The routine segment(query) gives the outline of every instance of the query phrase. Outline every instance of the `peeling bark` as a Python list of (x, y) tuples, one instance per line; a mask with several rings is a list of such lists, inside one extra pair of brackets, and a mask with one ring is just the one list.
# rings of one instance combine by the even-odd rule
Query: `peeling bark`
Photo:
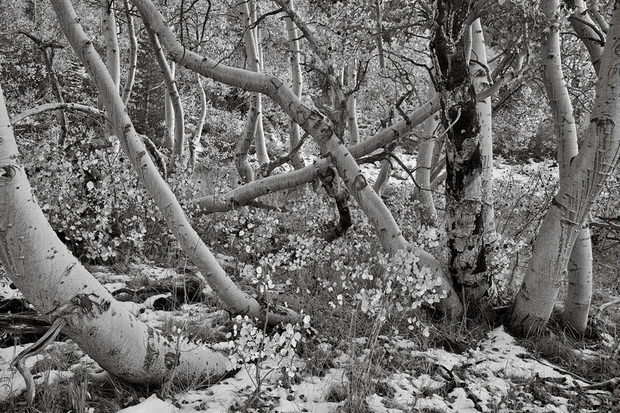
[(446, 131), (446, 213), (448, 244), (450, 256), (449, 269), (457, 291), (462, 289), (465, 300), (482, 305), (482, 298), (491, 286), (484, 246), (484, 220), (482, 196), (482, 161), (480, 143), (480, 128), (475, 91), (473, 86), (467, 58), (469, 33), (468, 19), (471, 5), (467, 2), (453, 4), (446, 0), (442, 0), (438, 2), (431, 44), (431, 53), (434, 60), (433, 64), (435, 87), (441, 98), (442, 108), (441, 114), (443, 127)]

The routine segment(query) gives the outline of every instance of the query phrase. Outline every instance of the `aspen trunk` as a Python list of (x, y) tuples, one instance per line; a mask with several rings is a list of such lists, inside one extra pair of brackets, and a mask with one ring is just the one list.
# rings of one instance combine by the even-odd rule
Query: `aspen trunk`
[[(347, 100), (347, 122), (349, 129), (349, 143), (354, 144), (358, 143), (360, 139), (358, 127), (357, 108), (356, 93), (351, 93)], [(356, 86), (356, 79), (355, 58), (347, 66), (347, 85), (351, 91)], [(389, 179), (389, 174), (387, 176)]]
[[(177, 160), (182, 160), (184, 149), (184, 128), (185, 124), (184, 119), (184, 113), (179, 92), (175, 81), (176, 67), (175, 62), (168, 62), (164, 52), (156, 36), (148, 25), (144, 25), (157, 62), (161, 70), (166, 87), (165, 104), (166, 126), (166, 146), (173, 150), (168, 170), (172, 173), (175, 169)], [(170, 138), (172, 129), (175, 134)]]
[[(186, 382), (199, 379), (216, 380), (228, 371), (230, 367), (227, 356), (181, 338), (177, 342), (175, 338), (166, 336), (139, 320), (111, 295), (78, 261), (58, 238), (49, 224), (34, 197), (23, 167), (17, 161), (19, 156), (6, 109), (4, 98), (0, 87), (0, 259), (10, 279), (40, 313), (49, 313), (68, 303), (67, 309), (55, 313), (54, 317), (64, 318), (69, 324), (62, 330), (86, 353), (112, 374), (132, 382), (147, 384), (161, 384), (173, 374), (176, 380)], [(110, 79), (109, 85), (112, 90), (114, 85)]]
[[(257, 36), (258, 31), (250, 28), (254, 21), (252, 16), (255, 11), (255, 6), (250, 10), (249, 1), (243, 1), (238, 4), (242, 23), (242, 28), (245, 30), (244, 37), (245, 50), (247, 58), (248, 69), (257, 73), (261, 73), (261, 65), (259, 47)], [(255, 126), (246, 126), (246, 130), (254, 130), (252, 137), (255, 143), (257, 159), (260, 166), (269, 162), (265, 141), (262, 116), (262, 98), (260, 93), (254, 93), (252, 98), (255, 114), (249, 112), (247, 122), (256, 122)]]
[[(172, 59), (188, 68), (220, 82), (268, 95), (290, 116), (315, 139), (322, 153), (327, 154), (350, 192), (375, 229), (385, 249), (390, 253), (394, 253), (409, 246), (390, 212), (381, 199), (368, 184), (353, 156), (336, 136), (330, 125), (324, 120), (323, 115), (304, 105), (288, 87), (279, 78), (237, 68), (227, 66), (205, 56), (200, 56), (182, 47), (166, 26), (161, 15), (149, 0), (132, 0), (139, 10), (143, 18), (157, 33)], [(444, 311), (453, 314), (461, 314), (462, 306), (452, 287), (450, 282), (444, 274), (438, 261), (425, 251), (417, 250), (421, 265), (429, 267), (432, 273), (437, 274), (441, 282), (441, 288), (447, 292), (447, 298), (443, 300)]]
[[(293, 93), (300, 99), (302, 95), (303, 85), (303, 80), (301, 71), (300, 60), (299, 32), (291, 19), (287, 15), (285, 17), (289, 46), (291, 72), (292, 88)], [(299, 142), (300, 138), (299, 125), (293, 119), (289, 119), (289, 135), (290, 149), (293, 150)], [(291, 158), (291, 164), (296, 169), (304, 168), (305, 164), (299, 152)], [(294, 5), (293, 0), (289, 0), (289, 7), (294, 11)]]
[(375, 183), (373, 186), (373, 190), (380, 196), (382, 196), (385, 189), (387, 187), (392, 170), (392, 166), (389, 160), (385, 159), (381, 161), (381, 168), (379, 174)]
[(128, 104), (135, 81), (135, 77), (137, 66), (137, 62), (138, 42), (135, 30), (135, 26), (130, 11), (129, 0), (123, 0), (125, 15), (127, 22), (127, 32), (129, 44), (129, 50), (128, 65), (127, 78), (123, 89), (122, 100), (126, 107)]
[[(118, 43), (117, 30), (115, 15), (113, 8), (114, 4), (114, 0), (100, 0), (100, 5), (102, 14), (101, 21), (106, 54), (106, 66), (115, 85), (116, 85), (117, 91), (120, 83), (120, 52)], [(114, 135), (113, 127), (107, 119), (104, 128), (104, 139), (106, 143), (112, 146), (114, 154), (119, 150), (118, 140)]]
[[(558, 192), (544, 218), (539, 230), (525, 278), (512, 306), (507, 322), (508, 327), (518, 334), (537, 334), (543, 330), (549, 319), (567, 267), (572, 249), (591, 206), (599, 194), (606, 179), (616, 166), (620, 152), (620, 132), (616, 127), (620, 120), (620, 3), (616, 0), (605, 47), (603, 51), (596, 90), (596, 96), (591, 116), (590, 126), (584, 142), (578, 154), (570, 161)], [(543, 3), (544, 8), (555, 10), (556, 3)]]
[(197, 123), (193, 138), (190, 145), (190, 154), (189, 167), (192, 172), (194, 171), (197, 157), (197, 148), (200, 142), (201, 137), (207, 111), (207, 99), (205, 91), (202, 83), (200, 74), (195, 73), (196, 81), (196, 86), (198, 93), (200, 97), (200, 111), (198, 117)]
[(491, 285), (484, 245), (484, 217), (482, 195), (482, 163), (480, 143), (480, 126), (475, 95), (467, 58), (469, 33), (464, 26), (470, 11), (470, 3), (453, 4), (448, 1), (440, 0), (437, 5), (435, 28), (431, 38), (431, 53), (434, 60), (435, 86), (442, 100), (442, 123), (446, 133), (446, 209), (447, 233), (449, 253), (449, 270), (455, 283), (456, 291), (463, 290), (465, 300), (479, 304), (483, 304), (482, 298)]
[(253, 298), (239, 289), (228, 276), (188, 221), (174, 194), (160, 175), (140, 138), (136, 132), (119, 95), (100, 57), (80, 25), (70, 0), (52, 0), (52, 4), (67, 39), (89, 73), (102, 99), (109, 117), (121, 141), (122, 147), (135, 169), (139, 177), (167, 222), (168, 226), (189, 258), (203, 275), (209, 284), (231, 312), (239, 314), (246, 314), (252, 318), (266, 319), (271, 323), (298, 320), (298, 315), (290, 310), (282, 308), (270, 308), (268, 312)]
[[(498, 247), (498, 240), (495, 223), (493, 188), (493, 148), (492, 125), (492, 109), (491, 98), (489, 97), (477, 103), (477, 110), (480, 128), (480, 148), (482, 167), (482, 174), (481, 179), (483, 224), (484, 228), (483, 245), (488, 263)], [(471, 26), (472, 36), (471, 34), (472, 54), (470, 60), (470, 69), (472, 73), (472, 81), (476, 94), (490, 87), (492, 82), (488, 75), (488, 65), (485, 41), (480, 19), (476, 19)], [(489, 271), (495, 270), (489, 267)]]
[[(434, 151), (436, 134), (439, 124), (439, 115), (435, 114), (425, 120), (423, 135), (418, 145), (418, 154), (416, 160), (415, 180), (417, 184), (416, 189), (416, 193), (419, 204), (420, 221), (424, 225), (433, 226), (437, 226), (437, 213), (434, 202), (431, 187), (431, 170)], [(431, 84), (428, 93), (430, 99), (436, 94)]]
[[(578, 154), (578, 148), (577, 129), (574, 117), (572, 104), (563, 74), (560, 42), (559, 27), (554, 21), (556, 14), (559, 10), (559, 0), (551, 0), (541, 3), (541, 8), (550, 26), (549, 31), (543, 33), (543, 38), (541, 46), (541, 59), (543, 63), (543, 74), (546, 91), (552, 110), (554, 122), (554, 129), (558, 138), (557, 153), (560, 175), (560, 186), (565, 181), (570, 170), (570, 160)], [(576, 240), (568, 263), (569, 277), (569, 288), (563, 316), (565, 322), (581, 333), (585, 332), (592, 290), (592, 254), (589, 228), (583, 227)], [(562, 275), (566, 269), (562, 268)]]
[[(175, 115), (170, 95), (167, 89), (164, 95), (164, 147), (172, 153), (174, 152), (175, 140), (174, 130), (175, 126)], [(172, 78), (176, 75), (173, 72), (175, 68), (173, 61), (171, 64), (166, 63), (170, 71)]]

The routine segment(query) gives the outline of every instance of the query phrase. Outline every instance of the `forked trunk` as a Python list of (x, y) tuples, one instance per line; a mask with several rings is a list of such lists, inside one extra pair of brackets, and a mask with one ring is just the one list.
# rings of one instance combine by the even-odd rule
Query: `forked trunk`
[[(620, 132), (616, 127), (620, 122), (620, 3), (616, 1), (606, 42), (601, 61), (590, 125), (580, 152), (568, 164), (558, 192), (544, 218), (536, 240), (526, 275), (520, 290), (515, 299), (507, 320), (508, 327), (520, 335), (536, 334), (543, 330), (550, 316), (568, 264), (573, 246), (586, 219), (591, 206), (599, 194), (605, 181), (615, 168), (620, 151)], [(556, 11), (557, 3), (553, 0), (543, 5), (546, 9)]]

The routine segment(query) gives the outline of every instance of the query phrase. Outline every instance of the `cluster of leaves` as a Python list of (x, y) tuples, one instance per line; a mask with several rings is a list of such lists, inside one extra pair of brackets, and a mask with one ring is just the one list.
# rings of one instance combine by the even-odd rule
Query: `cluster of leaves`
[[(139, 182), (131, 165), (122, 155), (113, 153), (109, 147), (97, 147), (87, 140), (85, 144), (73, 143), (61, 152), (54, 143), (47, 141), (31, 147), (25, 165), (38, 200), (51, 225), (76, 256), (88, 262), (94, 263), (126, 261), (145, 258), (154, 258), (160, 261), (172, 255), (178, 254), (177, 244), (166, 225), (162, 225), (162, 217), (151, 198)], [(170, 184), (178, 194), (187, 197), (193, 192), (188, 176), (179, 175), (172, 178)]]

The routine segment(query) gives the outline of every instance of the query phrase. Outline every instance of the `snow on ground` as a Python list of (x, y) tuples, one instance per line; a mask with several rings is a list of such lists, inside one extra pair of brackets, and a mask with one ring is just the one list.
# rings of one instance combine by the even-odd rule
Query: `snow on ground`
[[(413, 343), (397, 339), (389, 343), (401, 351), (407, 351), (412, 359), (419, 358), (431, 362), (436, 368), (436, 373), (412, 375), (408, 372), (396, 372), (386, 378), (385, 383), (392, 390), (389, 396), (368, 395), (366, 399), (370, 411), (380, 413), (396, 413), (423, 410), (442, 412), (475, 413), (482, 412), (568, 412), (568, 398), (548, 394), (549, 403), (543, 404), (533, 399), (523, 388), (524, 384), (551, 383), (566, 394), (570, 395), (586, 385), (549, 363), (534, 358), (500, 327), (490, 332), (477, 348), (462, 354), (456, 354), (440, 349), (416, 350)], [(323, 377), (303, 376), (298, 384), (279, 386), (278, 381), (282, 379), (275, 369), (261, 384), (261, 404), (256, 411), (291, 412), (333, 412), (344, 403), (327, 400), (334, 387), (347, 388), (346, 365), (328, 370)], [(124, 413), (145, 413), (154, 411), (187, 413), (201, 411), (214, 413), (232, 411), (250, 397), (255, 389), (254, 366), (243, 368), (234, 376), (203, 390), (191, 390), (176, 396), (174, 404), (171, 400), (163, 401), (151, 397), (131, 409), (123, 409)], [(590, 391), (592, 408), (581, 412), (597, 412), (597, 391)], [(274, 370), (274, 360), (263, 364), (263, 371)]]

